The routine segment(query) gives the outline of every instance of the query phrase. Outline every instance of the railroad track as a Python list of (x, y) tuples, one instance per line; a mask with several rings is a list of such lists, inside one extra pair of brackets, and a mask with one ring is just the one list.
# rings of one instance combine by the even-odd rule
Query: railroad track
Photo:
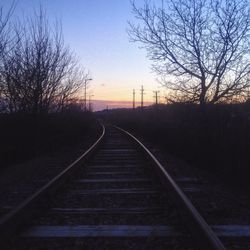
[(112, 127), (103, 128), (103, 133), (95, 144), (77, 160), (37, 192), (0, 220), (1, 249), (109, 249), (226, 249), (211, 228), (209, 227), (184, 194), (153, 155), (135, 138), (125, 131)]

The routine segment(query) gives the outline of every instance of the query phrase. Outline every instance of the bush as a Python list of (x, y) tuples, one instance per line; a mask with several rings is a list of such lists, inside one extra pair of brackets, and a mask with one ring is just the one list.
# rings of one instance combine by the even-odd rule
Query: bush
[(97, 122), (91, 113), (75, 112), (67, 112), (63, 113), (58, 113), (41, 116), (37, 116), (26, 114), (0, 114), (0, 121), (0, 165), (5, 166), (32, 158), (32, 157), (58, 151), (64, 147), (73, 146), (83, 141), (91, 134), (96, 134)]
[(249, 154), (250, 150), (250, 105), (245, 104), (231, 105), (212, 105), (202, 109), (196, 105), (172, 104), (174, 105), (165, 105), (156, 107), (152, 106), (143, 110), (139, 109), (133, 110), (118, 110), (110, 111), (106, 118), (111, 122), (127, 129), (166, 149), (169, 152), (184, 159), (192, 164), (220, 174), (228, 178), (237, 176), (241, 179), (249, 180), (250, 168), (250, 158)]

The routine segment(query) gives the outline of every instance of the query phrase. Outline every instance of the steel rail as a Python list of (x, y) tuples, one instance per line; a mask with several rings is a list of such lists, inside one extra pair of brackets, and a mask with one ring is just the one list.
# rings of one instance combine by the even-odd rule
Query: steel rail
[(53, 194), (71, 177), (75, 170), (81, 166), (95, 151), (103, 139), (105, 134), (105, 128), (102, 124), (102, 132), (99, 138), (94, 142), (90, 148), (86, 150), (83, 154), (51, 180), (36, 192), (32, 195), (26, 199), (19, 205), (14, 209), (0, 219), (0, 243), (3, 244), (7, 242), (14, 234), (16, 232), (26, 225), (30, 223), (30, 219), (36, 215), (41, 213), (44, 209), (48, 207), (48, 203), (53, 199)]
[(211, 228), (197, 210), (188, 198), (176, 183), (166, 170), (157, 159), (144, 144), (137, 139), (137, 138), (127, 131), (119, 127), (113, 126), (123, 132), (133, 140), (138, 145), (139, 145), (142, 150), (156, 167), (159, 172), (161, 177), (163, 177), (163, 184), (167, 186), (172, 192), (173, 197), (180, 214), (184, 217), (182, 218), (187, 221), (187, 225), (191, 231), (192, 236), (197, 245), (198, 249), (217, 250), (226, 250), (225, 246), (224, 246), (220, 240), (216, 235)]

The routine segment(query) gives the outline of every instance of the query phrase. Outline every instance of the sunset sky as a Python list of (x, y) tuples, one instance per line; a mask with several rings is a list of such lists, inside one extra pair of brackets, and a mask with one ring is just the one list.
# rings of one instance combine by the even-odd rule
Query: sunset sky
[[(85, 68), (90, 71), (93, 79), (91, 86), (92, 99), (99, 100), (115, 101), (117, 107), (131, 105), (123, 101), (132, 101), (132, 90), (136, 89), (136, 100), (140, 102), (139, 93), (140, 86), (144, 84), (145, 92), (145, 101), (153, 101), (153, 90), (159, 90), (160, 87), (156, 80), (156, 76), (151, 69), (150, 62), (146, 57), (146, 51), (138, 48), (139, 44), (130, 43), (126, 30), (128, 27), (127, 20), (134, 20), (131, 10), (130, 0), (33, 0), (18, 0), (14, 16), (22, 17), (31, 15), (33, 11), (38, 9), (40, 4), (45, 8), (51, 24), (57, 20), (61, 20), (62, 24), (65, 43), (70, 45), (77, 55)], [(104, 102), (97, 102), (94, 104), (95, 110), (105, 108), (108, 104)], [(3, 5), (7, 8), (10, 4), (11, 0), (3, 0)], [(144, 0), (137, 0), (137, 4), (142, 4)], [(164, 95), (163, 90), (160, 95)]]

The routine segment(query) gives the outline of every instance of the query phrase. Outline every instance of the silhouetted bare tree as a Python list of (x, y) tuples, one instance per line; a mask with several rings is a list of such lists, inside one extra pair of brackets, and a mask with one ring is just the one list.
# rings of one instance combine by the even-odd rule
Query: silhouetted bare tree
[(87, 75), (78, 69), (78, 63), (74, 55), (69, 48), (64, 45), (61, 29), (58, 24), (52, 28), (49, 24), (44, 11), (40, 9), (39, 13), (35, 14), (34, 18), (29, 19), (27, 26), (17, 26), (15, 30), (16, 46), (4, 58), (4, 72), (3, 74), (5, 86), (4, 92), (8, 105), (9, 112), (16, 112), (18, 111), (36, 114), (43, 113), (47, 113), (51, 110), (62, 110), (63, 106), (77, 93), (82, 85)]
[(87, 85), (89, 81), (90, 77), (90, 73), (85, 71), (85, 69), (77, 67), (76, 67), (70, 72), (69, 72), (67, 76), (63, 81), (60, 87), (59, 92), (59, 102), (55, 103), (58, 111), (62, 111), (66, 108), (73, 104), (77, 103), (80, 98), (77, 96), (80, 90), (85, 88), (85, 85)]
[(201, 104), (222, 102), (227, 101), (236, 96), (245, 95), (250, 83), (249, 78), (250, 74), (250, 16), (249, 1), (245, 0), (172, 0), (168, 1), (162, 0), (160, 5), (153, 5), (148, 1), (145, 2), (143, 7), (137, 7), (134, 1), (132, 3), (133, 11), (138, 21), (138, 24), (130, 23), (129, 35), (132, 41), (141, 43), (148, 53), (149, 58), (154, 61), (154, 68), (161, 77), (161, 82), (174, 93), (174, 95), (186, 101), (196, 102)]
[(3, 74), (2, 76), (3, 70), (3, 61), (4, 53), (6, 53), (6, 49), (8, 44), (9, 44), (11, 39), (10, 34), (11, 27), (10, 23), (10, 19), (13, 13), (15, 6), (15, 2), (13, 1), (9, 9), (5, 11), (3, 7), (1, 5), (0, 8), (0, 112), (5, 108), (5, 104), (3, 96), (4, 85), (3, 82)]
[(6, 9), (6, 14), (3, 7), (1, 5), (0, 8), (0, 58), (2, 58), (4, 50), (5, 50), (10, 38), (9, 34), (10, 28), (10, 19), (12, 15), (15, 8), (15, 1), (13, 1), (9, 9), (7, 11)]

